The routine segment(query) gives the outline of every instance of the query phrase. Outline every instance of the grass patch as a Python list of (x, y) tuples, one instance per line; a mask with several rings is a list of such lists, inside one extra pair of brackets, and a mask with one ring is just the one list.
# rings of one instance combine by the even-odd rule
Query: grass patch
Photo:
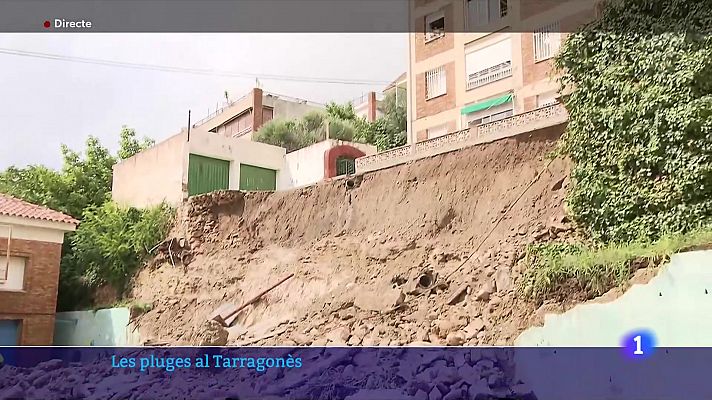
[(705, 246), (712, 244), (712, 226), (685, 233), (665, 235), (655, 242), (637, 242), (626, 244), (612, 244), (597, 248), (591, 248), (581, 244), (557, 243), (547, 243), (528, 246), (526, 260), (528, 267), (519, 288), (520, 293), (526, 297), (539, 303), (549, 299), (565, 300), (575, 294), (589, 299), (601, 295), (616, 286), (625, 286), (633, 273), (640, 268), (659, 265), (668, 261), (672, 254)]

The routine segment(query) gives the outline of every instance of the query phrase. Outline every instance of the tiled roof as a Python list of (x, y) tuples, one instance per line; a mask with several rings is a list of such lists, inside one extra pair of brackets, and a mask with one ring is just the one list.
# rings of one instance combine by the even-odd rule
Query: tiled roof
[(15, 217), (20, 217), (73, 224), (75, 225), (80, 222), (68, 215), (67, 215), (57, 211), (41, 206), (30, 203), (2, 193), (0, 193), (0, 215)]

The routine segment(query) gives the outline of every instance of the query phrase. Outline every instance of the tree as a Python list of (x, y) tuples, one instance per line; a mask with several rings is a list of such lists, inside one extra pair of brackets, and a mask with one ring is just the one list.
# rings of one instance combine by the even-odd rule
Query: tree
[[(120, 134), (119, 149), (115, 157), (94, 136), (88, 138), (83, 152), (73, 151), (65, 145), (61, 146), (63, 164), (61, 170), (56, 171), (41, 165), (32, 165), (22, 168), (12, 166), (0, 173), (0, 192), (9, 194), (35, 204), (43, 205), (70, 215), (83, 221), (76, 232), (67, 234), (63, 246), (63, 255), (60, 270), (58, 309), (69, 310), (88, 304), (93, 286), (101, 282), (119, 283), (115, 275), (109, 275), (110, 270), (100, 268), (99, 264), (103, 263), (116, 269), (119, 264), (114, 260), (121, 259), (127, 269), (136, 266), (131, 260), (141, 256), (135, 245), (136, 239), (127, 242), (124, 235), (139, 235), (133, 225), (140, 224), (144, 215), (154, 215), (149, 212), (139, 211), (121, 214), (110, 205), (113, 166), (117, 161), (128, 158), (154, 144), (152, 140), (145, 138), (138, 142), (134, 129), (123, 127)], [(120, 252), (124, 249), (127, 243), (135, 254), (131, 256)], [(118, 225), (128, 229), (124, 232), (120, 229), (105, 230), (108, 223), (113, 229)], [(161, 225), (157, 225), (154, 230), (159, 236), (162, 232)], [(125, 221), (118, 223), (116, 215), (126, 216)], [(136, 219), (127, 218), (137, 212), (140, 218)], [(139, 234), (146, 238), (145, 225)]]
[(600, 19), (572, 34), (565, 42), (555, 63), (563, 73), (564, 103), (569, 113), (569, 121), (560, 150), (573, 161), (573, 185), (567, 197), (569, 210), (575, 220), (595, 239), (601, 241), (625, 242), (638, 239), (653, 240), (666, 233), (688, 231), (709, 221), (712, 216), (712, 38), (709, 34), (712, 26), (712, 10), (708, 1), (676, 0), (622, 0), (607, 3)]
[(80, 219), (85, 208), (92, 206), (100, 206), (110, 198), (112, 179), (112, 167), (119, 160), (128, 158), (154, 144), (153, 140), (146, 138), (139, 142), (133, 129), (123, 127), (120, 134), (120, 145), (116, 157), (111, 155), (108, 149), (102, 146), (96, 137), (91, 136), (86, 140), (84, 152), (73, 151), (65, 145), (61, 146), (63, 164), (60, 171), (55, 171), (41, 165), (32, 165), (22, 168), (12, 166), (0, 173), (0, 192), (12, 195), (27, 201), (60, 211)]
[(136, 138), (135, 130), (127, 127), (123, 125), (120, 135), (120, 147), (117, 155), (120, 160), (124, 160), (129, 158), (138, 153), (155, 145), (155, 141), (151, 138), (145, 137), (140, 141)]
[(302, 116), (302, 118), (293, 120), (277, 119), (271, 120), (264, 124), (257, 133), (255, 140), (264, 143), (284, 147), (287, 152), (295, 151), (326, 139), (326, 132), (329, 131), (328, 138), (350, 141), (354, 138), (355, 129), (351, 122), (347, 120), (342, 120), (334, 117), (327, 112), (313, 111)]
[(352, 141), (376, 145), (380, 151), (404, 145), (407, 141), (406, 126), (406, 94), (391, 92), (385, 96), (383, 103), (384, 114), (375, 121), (371, 122), (356, 114), (352, 103), (339, 104), (332, 102), (326, 105), (325, 112), (317, 111), (309, 112), (299, 119), (287, 120), (280, 119), (272, 120), (263, 125), (257, 133), (255, 140), (261, 142), (286, 148), (288, 152), (294, 151), (325, 139), (327, 129), (329, 138), (347, 141)]

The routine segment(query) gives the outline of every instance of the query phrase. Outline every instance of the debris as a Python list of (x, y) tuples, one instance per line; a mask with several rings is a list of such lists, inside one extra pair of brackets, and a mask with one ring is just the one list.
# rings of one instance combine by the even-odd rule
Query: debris
[(496, 271), (493, 277), (496, 287), (496, 291), (501, 292), (509, 292), (512, 288), (512, 280), (509, 271), (503, 268)]
[(491, 283), (490, 282), (486, 282), (479, 290), (475, 296), (477, 300), (486, 301), (489, 299), (490, 295), (494, 292), (494, 288), (493, 288)]
[(229, 326), (227, 320), (233, 316), (237, 315), (238, 312), (257, 301), (264, 295), (277, 287), (295, 275), (294, 272), (283, 279), (267, 289), (261, 292), (257, 295), (240, 306), (231, 311), (224, 316), (220, 314), (214, 315), (210, 319), (215, 321), (224, 326)]
[(458, 346), (464, 344), (465, 340), (465, 339), (461, 333), (457, 332), (451, 332), (446, 336), (446, 341), (447, 345), (452, 346)]
[(370, 311), (386, 311), (394, 307), (402, 305), (405, 299), (405, 294), (399, 289), (392, 289), (373, 290), (365, 290), (358, 293), (357, 294), (354, 301), (354, 306), (360, 309)]
[(465, 299), (464, 298), (470, 285), (468, 284), (464, 284), (457, 288), (450, 297), (447, 302), (448, 305), (453, 305), (458, 303)]
[(197, 340), (195, 340), (199, 346), (223, 346), (227, 344), (229, 333), (219, 322), (212, 320), (206, 320), (198, 329), (198, 331), (195, 336)]

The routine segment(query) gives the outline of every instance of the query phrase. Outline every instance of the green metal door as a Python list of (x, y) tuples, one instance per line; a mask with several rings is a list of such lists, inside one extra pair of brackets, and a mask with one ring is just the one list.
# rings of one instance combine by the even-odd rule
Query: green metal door
[(240, 164), (240, 183), (239, 188), (246, 191), (275, 190), (276, 188), (276, 170), (268, 169), (245, 164)]
[(188, 181), (188, 191), (190, 196), (206, 193), (218, 190), (224, 190), (229, 188), (229, 170), (230, 162), (223, 160), (191, 154), (189, 156)]

